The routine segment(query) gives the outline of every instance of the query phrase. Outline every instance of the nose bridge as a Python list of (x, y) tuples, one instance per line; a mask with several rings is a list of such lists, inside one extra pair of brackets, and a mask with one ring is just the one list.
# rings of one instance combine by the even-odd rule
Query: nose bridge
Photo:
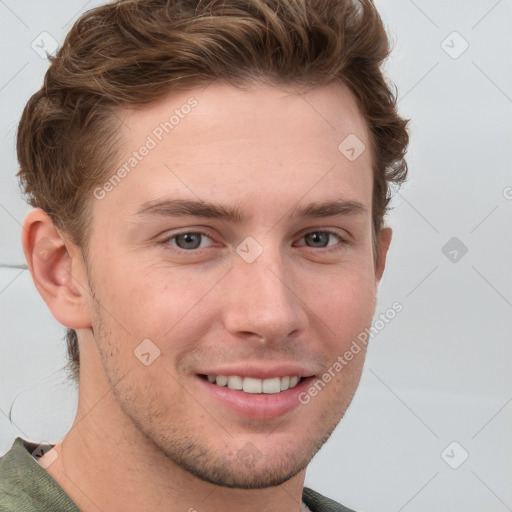
[(255, 333), (266, 341), (277, 341), (304, 327), (305, 319), (305, 313), (302, 304), (291, 288), (294, 283), (288, 282), (290, 273), (279, 251), (267, 248), (253, 262), (249, 263), (242, 258), (237, 256), (231, 276), (229, 285), (228, 304), (226, 304), (225, 316), (226, 328), (232, 332)]

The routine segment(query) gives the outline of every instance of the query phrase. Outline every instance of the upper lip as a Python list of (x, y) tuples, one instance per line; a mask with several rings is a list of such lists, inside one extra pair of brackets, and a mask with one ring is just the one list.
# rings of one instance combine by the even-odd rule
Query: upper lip
[(315, 373), (303, 365), (291, 364), (284, 364), (269, 366), (259, 366), (252, 364), (240, 364), (231, 366), (220, 366), (196, 372), (203, 375), (252, 377), (264, 380), (270, 378), (290, 376), (309, 377)]

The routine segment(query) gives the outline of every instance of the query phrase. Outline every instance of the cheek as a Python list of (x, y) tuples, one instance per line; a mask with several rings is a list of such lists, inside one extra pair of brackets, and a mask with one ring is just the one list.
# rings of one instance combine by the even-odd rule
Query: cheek
[[(329, 291), (323, 294), (318, 293), (312, 308), (319, 315), (312, 329), (322, 333), (319, 348), (326, 356), (326, 362), (322, 374), (318, 376), (320, 382), (308, 389), (303, 397), (305, 403), (315, 400), (320, 414), (324, 414), (326, 422), (330, 421), (334, 410), (339, 418), (344, 414), (357, 388), (363, 367), (367, 348), (366, 330), (371, 324), (376, 305), (375, 284), (370, 266), (364, 270), (344, 274), (330, 280)], [(317, 401), (316, 395), (323, 397)]]
[(129, 332), (130, 344), (135, 346), (144, 339), (149, 338), (163, 351), (169, 351), (167, 340), (172, 339), (172, 350), (180, 352), (181, 348), (190, 347), (195, 339), (199, 339), (204, 330), (209, 324), (205, 319), (208, 313), (209, 296), (223, 275), (223, 268), (212, 272), (195, 272), (189, 265), (182, 268), (162, 265), (141, 266), (117, 264), (102, 273), (101, 289), (103, 294), (102, 303), (112, 326), (124, 336)]
[(331, 334), (339, 343), (355, 336), (370, 323), (375, 311), (376, 301), (376, 293), (373, 267), (370, 264), (356, 267), (346, 266), (320, 278), (317, 275), (315, 288), (308, 291), (308, 303), (315, 314), (325, 325), (329, 330)]
[(332, 302), (330, 306), (330, 310), (331, 318), (337, 332), (342, 332), (351, 331), (354, 336), (354, 329), (359, 331), (365, 328), (370, 323), (375, 310), (375, 288), (373, 282), (366, 279), (362, 279), (354, 282), (346, 283), (343, 288), (339, 290), (335, 297), (332, 297)]

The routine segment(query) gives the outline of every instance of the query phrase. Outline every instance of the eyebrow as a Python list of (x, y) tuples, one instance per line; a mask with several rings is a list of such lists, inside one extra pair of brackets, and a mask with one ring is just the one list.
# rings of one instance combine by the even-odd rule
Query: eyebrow
[[(217, 219), (233, 223), (243, 223), (249, 216), (238, 206), (233, 207), (201, 201), (177, 199), (164, 199), (144, 203), (135, 215), (139, 217), (168, 217), (191, 216)], [(304, 205), (296, 205), (288, 215), (293, 218), (321, 218), (335, 216), (344, 216), (361, 215), (367, 213), (367, 208), (358, 201), (340, 200), (321, 202), (314, 202)]]

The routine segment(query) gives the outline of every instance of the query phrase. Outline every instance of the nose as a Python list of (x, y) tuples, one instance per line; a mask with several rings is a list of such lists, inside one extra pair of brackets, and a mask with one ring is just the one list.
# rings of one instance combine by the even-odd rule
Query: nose
[(284, 266), (280, 255), (272, 256), (265, 253), (261, 256), (252, 263), (247, 263), (238, 257), (225, 285), (225, 289), (223, 315), (225, 328), (236, 337), (253, 338), (268, 344), (276, 344), (289, 337), (305, 330), (307, 322), (306, 306), (297, 293), (297, 279), (294, 279), (292, 268)]

